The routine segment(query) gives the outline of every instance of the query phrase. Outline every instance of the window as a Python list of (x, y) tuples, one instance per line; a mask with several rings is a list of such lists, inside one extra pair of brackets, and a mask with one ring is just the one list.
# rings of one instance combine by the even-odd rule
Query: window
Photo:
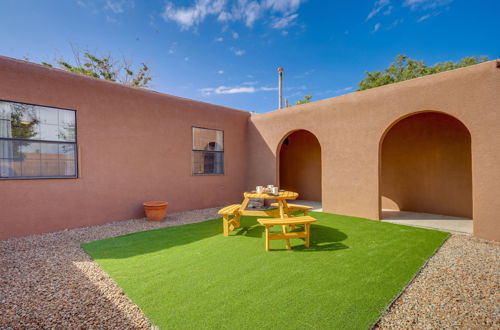
[(77, 178), (76, 124), (75, 111), (6, 101), (0, 101), (0, 179), (49, 178)]
[(192, 128), (193, 136), (193, 146), (192, 173), (195, 175), (217, 175), (224, 174), (224, 156), (223, 135), (223, 131), (219, 130), (194, 127)]

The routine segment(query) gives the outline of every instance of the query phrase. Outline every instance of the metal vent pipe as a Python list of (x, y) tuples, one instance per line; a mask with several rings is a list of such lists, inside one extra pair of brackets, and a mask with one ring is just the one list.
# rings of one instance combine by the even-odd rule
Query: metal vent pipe
[(283, 108), (283, 73), (284, 69), (280, 67), (279, 69), (278, 67), (279, 79), (279, 84), (278, 88), (279, 96), (278, 108), (281, 109)]

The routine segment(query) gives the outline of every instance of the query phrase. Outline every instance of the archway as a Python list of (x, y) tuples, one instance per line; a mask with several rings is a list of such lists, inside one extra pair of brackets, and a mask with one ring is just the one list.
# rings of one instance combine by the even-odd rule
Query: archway
[(278, 147), (279, 173), (279, 186), (283, 189), (299, 192), (299, 199), (313, 201), (321, 202), (321, 147), (318, 140), (315, 135), (308, 131), (304, 130), (298, 130), (286, 135)]
[(380, 149), (380, 192), (381, 216), (384, 217), (384, 210), (407, 211), (472, 219), (472, 184), (471, 135), (464, 124), (452, 116), (438, 112), (421, 112), (404, 118), (393, 124), (382, 138)]

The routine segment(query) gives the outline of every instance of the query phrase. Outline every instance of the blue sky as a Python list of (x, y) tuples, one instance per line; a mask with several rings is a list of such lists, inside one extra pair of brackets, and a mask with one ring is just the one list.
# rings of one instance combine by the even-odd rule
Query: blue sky
[(285, 96), (292, 103), (309, 93), (315, 101), (355, 91), (365, 72), (384, 68), (400, 53), (432, 64), (439, 61), (455, 60), (472, 55), (485, 55), (492, 59), (500, 57), (500, 0), (473, 1), (457, 0), (390, 0), (362, 1), (308, 0), (185, 0), (181, 1), (97, 0), (47, 0), (43, 1), (1, 0), (0, 5), (0, 55), (18, 58), (29, 58), (32, 62), (51, 61), (59, 57), (72, 59), (71, 44), (99, 54), (112, 54), (117, 57), (125, 56), (136, 63), (147, 62), (153, 73), (152, 89), (171, 94), (250, 111), (266, 112), (277, 108), (277, 67), (284, 67)]

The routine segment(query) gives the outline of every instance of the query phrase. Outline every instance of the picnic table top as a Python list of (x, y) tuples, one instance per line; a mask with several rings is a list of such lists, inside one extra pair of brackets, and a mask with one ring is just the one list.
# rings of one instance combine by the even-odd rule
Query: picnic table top
[(245, 198), (256, 199), (270, 199), (289, 200), (293, 200), (297, 198), (299, 194), (297, 192), (285, 191), (281, 191), (276, 195), (269, 193), (246, 192), (245, 191), (244, 195)]

